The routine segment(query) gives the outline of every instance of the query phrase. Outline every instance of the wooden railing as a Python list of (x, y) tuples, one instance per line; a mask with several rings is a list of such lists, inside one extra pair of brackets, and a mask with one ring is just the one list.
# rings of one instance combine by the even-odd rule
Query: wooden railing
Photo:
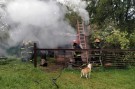
[[(135, 49), (129, 50), (112, 49), (51, 49), (37, 48), (37, 46), (35, 42), (34, 44), (34, 67), (37, 67), (37, 52), (40, 51), (45, 50), (58, 51), (62, 51), (66, 52), (67, 51), (71, 51), (73, 52), (77, 50), (82, 51), (88, 51), (89, 53), (89, 58), (88, 62), (96, 63), (95, 61), (101, 61), (98, 63), (102, 64), (100, 65), (105, 67), (109, 66), (113, 66), (115, 67), (129, 65), (127, 64), (135, 65)], [(94, 61), (93, 58), (98, 58)], [(99, 56), (100, 59), (98, 59)], [(65, 55), (67, 54), (63, 54)], [(67, 56), (63, 56), (65, 57)]]

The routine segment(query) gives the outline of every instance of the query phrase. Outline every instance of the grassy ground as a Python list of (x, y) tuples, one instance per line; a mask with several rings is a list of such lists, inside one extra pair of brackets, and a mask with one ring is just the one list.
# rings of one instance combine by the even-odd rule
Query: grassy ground
[[(135, 68), (132, 68), (128, 69), (123, 69), (119, 70), (114, 69), (110, 70), (95, 70), (95, 68), (92, 72), (91, 77), (90, 79), (80, 78), (80, 71), (78, 70), (69, 70), (67, 69), (63, 70), (62, 74), (59, 79), (58, 77), (57, 84), (59, 85), (60, 89), (134, 89), (135, 87), (135, 75), (134, 77), (135, 72)], [(51, 77), (55, 77), (60, 74), (60, 70), (51, 72), (43, 71), (43, 69), (38, 67), (39, 68), (34, 68), (32, 63), (23, 63), (19, 61), (10, 61), (3, 65), (0, 65), (0, 89), (56, 89), (56, 86), (54, 86), (51, 79), (53, 78)]]

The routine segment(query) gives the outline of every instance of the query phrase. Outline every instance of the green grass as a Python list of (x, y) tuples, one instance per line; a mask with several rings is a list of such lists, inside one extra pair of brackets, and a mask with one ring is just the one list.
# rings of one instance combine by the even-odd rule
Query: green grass
[[(78, 70), (69, 70), (67, 69), (63, 70), (62, 74), (59, 79), (58, 77), (57, 84), (59, 85), (60, 89), (134, 89), (135, 87), (135, 75), (134, 77), (135, 72), (135, 68), (132, 68), (123, 70), (125, 69), (116, 70), (118, 69), (104, 70), (106, 71), (102, 70), (99, 71), (94, 69), (91, 74), (91, 78), (90, 79), (80, 78), (80, 71)], [(60, 74), (60, 70), (58, 71), (51, 72), (43, 71), (39, 67), (34, 69), (33, 64), (29, 63), (23, 63), (18, 60), (14, 60), (16, 61), (11, 61), (4, 65), (0, 65), (0, 89), (56, 89), (56, 88), (53, 84), (51, 79), (53, 78), (51, 77), (55, 77)]]

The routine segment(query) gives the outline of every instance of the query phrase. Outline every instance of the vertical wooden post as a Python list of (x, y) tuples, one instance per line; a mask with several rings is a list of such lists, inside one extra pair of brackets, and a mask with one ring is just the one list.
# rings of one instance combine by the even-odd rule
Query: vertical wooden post
[(66, 64), (66, 60), (67, 62), (66, 57), (66, 50), (62, 51), (64, 52), (64, 67)]
[[(89, 53), (89, 59), (88, 59), (87, 64), (88, 62), (90, 63), (91, 62), (91, 58), (92, 58), (92, 50), (90, 46), (88, 52)], [(90, 45), (91, 46), (91, 45)]]
[(37, 67), (37, 46), (35, 42), (34, 45), (34, 67)]

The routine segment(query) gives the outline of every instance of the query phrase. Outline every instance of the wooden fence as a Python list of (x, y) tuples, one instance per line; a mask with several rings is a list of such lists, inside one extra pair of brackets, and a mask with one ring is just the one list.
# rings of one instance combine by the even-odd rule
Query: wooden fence
[[(63, 52), (69, 51), (73, 52), (77, 50), (84, 51), (88, 51), (89, 55), (89, 60), (88, 58), (87, 62), (91, 62), (95, 65), (93, 66), (99, 66), (110, 67), (108, 66), (115, 67), (123, 67), (129, 65), (135, 65), (135, 50), (128, 50), (112, 49), (49, 49), (37, 48), (37, 46), (35, 42), (34, 45), (34, 67), (37, 67), (37, 52), (39, 51), (46, 50), (50, 51), (48, 50), (55, 51), (65, 51)], [(64, 55), (66, 55), (65, 53)]]

